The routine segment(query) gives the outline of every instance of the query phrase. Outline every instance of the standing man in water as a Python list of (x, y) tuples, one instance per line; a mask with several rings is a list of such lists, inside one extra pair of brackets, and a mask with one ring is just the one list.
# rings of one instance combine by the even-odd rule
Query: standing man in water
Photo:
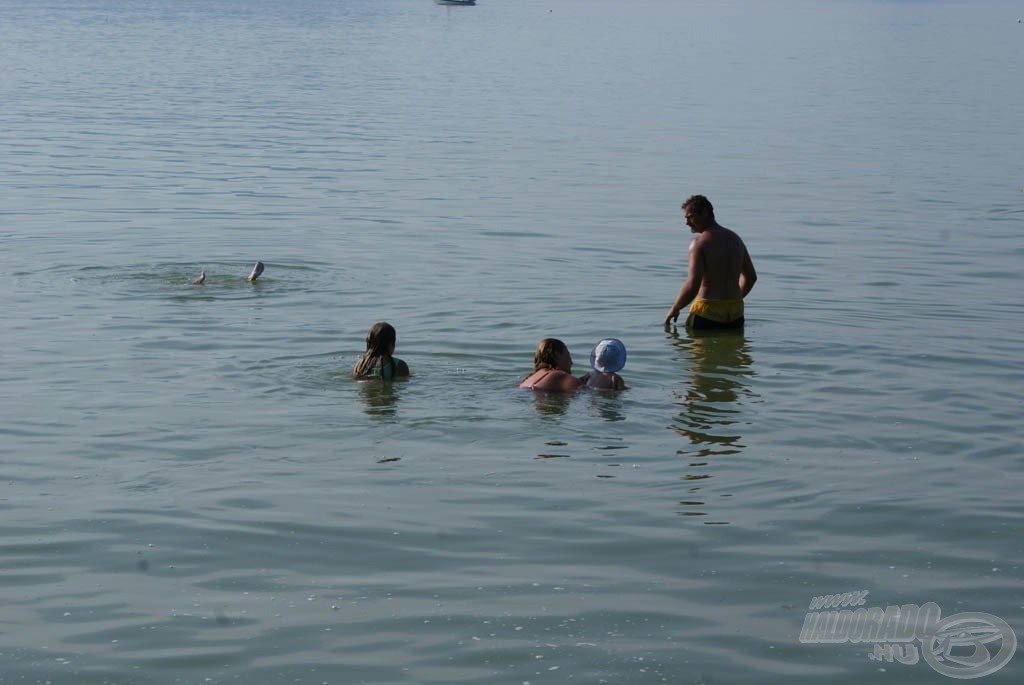
[(666, 328), (677, 321), (680, 311), (689, 304), (690, 311), (685, 324), (693, 330), (724, 329), (741, 329), (744, 324), (744, 298), (754, 286), (757, 277), (752, 261), (742, 240), (736, 233), (718, 224), (715, 219), (713, 206), (705, 196), (693, 195), (681, 205), (686, 223), (695, 234), (688, 251), (688, 275), (664, 321)]

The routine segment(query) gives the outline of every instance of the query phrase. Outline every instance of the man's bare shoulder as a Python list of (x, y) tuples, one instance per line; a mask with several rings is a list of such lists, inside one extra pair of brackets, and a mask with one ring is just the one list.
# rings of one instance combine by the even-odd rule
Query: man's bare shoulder
[(738, 233), (726, 227), (718, 226), (715, 231), (716, 235), (716, 242), (738, 247), (745, 247), (743, 240)]
[(739, 239), (739, 235), (734, 231), (730, 228), (719, 225), (716, 228), (719, 234), (723, 237)]
[(728, 229), (723, 229), (720, 227), (709, 228), (695, 235), (690, 246), (695, 249), (701, 249), (710, 246), (720, 244), (729, 240), (728, 235)]

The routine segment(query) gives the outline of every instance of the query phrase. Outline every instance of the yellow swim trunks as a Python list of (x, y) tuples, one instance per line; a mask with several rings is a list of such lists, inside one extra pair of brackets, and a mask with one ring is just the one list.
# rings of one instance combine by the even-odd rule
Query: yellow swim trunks
[(744, 303), (742, 299), (719, 300), (709, 300), (697, 299), (692, 302), (687, 320), (687, 326), (694, 328), (738, 328), (743, 326), (744, 320)]

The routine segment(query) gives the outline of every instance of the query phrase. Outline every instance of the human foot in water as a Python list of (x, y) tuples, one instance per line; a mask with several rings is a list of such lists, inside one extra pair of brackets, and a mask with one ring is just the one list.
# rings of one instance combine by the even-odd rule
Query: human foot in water
[(256, 281), (263, 272), (265, 268), (264, 264), (260, 261), (257, 261), (247, 279), (250, 283)]

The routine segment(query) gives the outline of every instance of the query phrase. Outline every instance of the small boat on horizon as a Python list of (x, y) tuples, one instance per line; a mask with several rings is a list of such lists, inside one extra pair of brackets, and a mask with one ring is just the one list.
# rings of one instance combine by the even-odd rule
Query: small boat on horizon
[(476, 0), (434, 0), (435, 4), (442, 5), (450, 5), (471, 6), (476, 4)]

